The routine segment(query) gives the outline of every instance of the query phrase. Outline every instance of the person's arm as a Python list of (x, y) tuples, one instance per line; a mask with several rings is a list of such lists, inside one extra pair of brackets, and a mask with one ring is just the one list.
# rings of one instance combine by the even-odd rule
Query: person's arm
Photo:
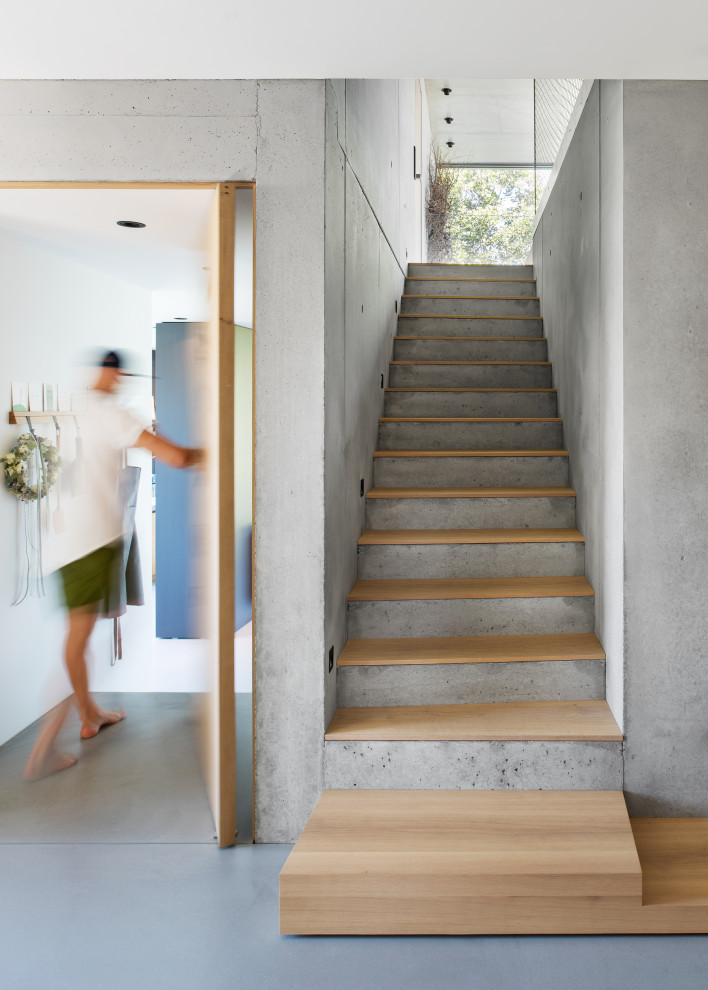
[(200, 463), (203, 459), (203, 451), (198, 448), (189, 448), (176, 445), (158, 434), (154, 434), (144, 430), (137, 439), (135, 446), (147, 449), (156, 458), (171, 467), (179, 469), (191, 467)]

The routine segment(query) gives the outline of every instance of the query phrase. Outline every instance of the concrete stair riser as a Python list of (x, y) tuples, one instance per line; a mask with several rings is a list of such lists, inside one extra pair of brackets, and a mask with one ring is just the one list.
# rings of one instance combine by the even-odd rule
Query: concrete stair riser
[[(504, 297), (515, 296), (534, 297), (538, 295), (536, 281), (516, 281), (505, 279), (468, 281), (463, 279), (458, 281), (454, 280), (449, 276), (443, 280), (430, 279), (424, 276), (415, 277), (406, 279), (404, 291), (404, 295), (486, 296), (493, 296)], [(419, 281), (422, 277), (426, 281)]]
[(396, 422), (382, 422), (379, 428), (379, 449), (497, 449), (501, 450), (542, 449), (562, 449), (563, 439), (562, 423), (526, 422), (487, 422), (465, 423), (445, 422), (441, 423), (419, 422), (408, 423)]
[(576, 514), (575, 497), (495, 498), (419, 498), (367, 499), (366, 510), (366, 529), (494, 528), (507, 527), (574, 527)]
[(557, 741), (537, 742), (433, 741), (327, 741), (325, 745), (324, 784), (325, 788), (470, 789), (621, 790), (623, 782), (622, 743), (617, 742)]
[(486, 278), (512, 280), (534, 278), (533, 265), (504, 265), (434, 264), (409, 263), (407, 277), (415, 276), (436, 278), (440, 277), (455, 278)]
[(391, 364), (389, 382), (390, 387), (468, 387), (548, 388), (552, 387), (551, 366), (547, 364)]
[(477, 486), (555, 486), (568, 484), (568, 458), (560, 456), (489, 456), (453, 457), (375, 457), (373, 471), (375, 487)]
[(505, 316), (516, 317), (540, 315), (539, 303), (538, 299), (528, 298), (459, 298), (452, 297), (432, 298), (402, 297), (401, 313), (451, 316)]
[(348, 605), (348, 638), (377, 638), (488, 635), (509, 635), (592, 632), (594, 628), (594, 598), (590, 596), (568, 597), (395, 601), (353, 602)]
[(553, 392), (523, 392), (505, 391), (501, 392), (487, 391), (464, 392), (426, 391), (411, 390), (403, 392), (387, 391), (384, 402), (384, 417), (405, 416), (435, 416), (506, 417), (510, 416), (533, 417), (557, 417), (557, 394)]
[(560, 543), (536, 543), (428, 545), (362, 546), (358, 547), (358, 576), (359, 580), (417, 579), (495, 577), (582, 576), (584, 572), (584, 544), (572, 542)]
[(397, 328), (398, 335), (407, 336), (481, 336), (504, 337), (544, 337), (543, 319), (507, 319), (479, 318), (473, 319), (457, 318), (447, 319), (443, 317), (419, 317), (399, 318)]
[(394, 343), (394, 360), (429, 360), (506, 361), (547, 361), (547, 341), (542, 339), (524, 341), (506, 337), (498, 340), (474, 340), (420, 339), (410, 340), (397, 338)]
[(338, 668), (337, 676), (338, 707), (361, 707), (442, 704), (462, 704), (564, 700), (601, 699), (605, 697), (605, 662), (596, 660), (568, 660), (547, 662), (474, 663), (347, 667)]

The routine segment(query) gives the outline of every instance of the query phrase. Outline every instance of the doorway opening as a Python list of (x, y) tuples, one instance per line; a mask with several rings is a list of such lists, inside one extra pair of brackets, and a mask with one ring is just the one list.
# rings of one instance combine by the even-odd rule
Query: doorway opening
[[(126, 463), (140, 469), (142, 478), (135, 511), (145, 603), (120, 617), (122, 650), (116, 646), (113, 623), (104, 623), (92, 642), (95, 691), (130, 696), (136, 715), (98, 737), (96, 746), (109, 751), (108, 732), (134, 737), (134, 755), (146, 778), (159, 771), (149, 725), (176, 723), (183, 708), (182, 729), (193, 723), (202, 745), (180, 759), (193, 762), (202, 796), (207, 790), (221, 845), (233, 842), (229, 815), (238, 807), (240, 842), (251, 838), (251, 640), (242, 621), (234, 672), (234, 617), (239, 597), (250, 602), (250, 491), (236, 499), (240, 522), (233, 517), (234, 461), (252, 460), (251, 396), (239, 395), (238, 381), (251, 380), (250, 349), (243, 345), (253, 335), (253, 184), (10, 184), (0, 186), (0, 252), (3, 256), (3, 333), (8, 397), (14, 381), (60, 385), (76, 408), (32, 410), (31, 427), (56, 444), (58, 438), (66, 461), (75, 461), (83, 391), (95, 370), (88, 366), (98, 348), (120, 350), (140, 377), (129, 378), (123, 399), (146, 427), (156, 421), (159, 430), (178, 443), (185, 443), (176, 422), (162, 422), (158, 388), (175, 399), (192, 432), (190, 445), (208, 448), (207, 469), (189, 473), (189, 510), (171, 517), (172, 538), (160, 547), (160, 485), (147, 450), (129, 450)], [(0, 566), (0, 601), (8, 647), (0, 664), (0, 777), (27, 726), (71, 692), (61, 666), (63, 619), (50, 596), (10, 608), (17, 563), (9, 554)], [(162, 586), (175, 583), (170, 548), (184, 533), (193, 551), (184, 579), (193, 625), (159, 631), (154, 623)], [(188, 372), (181, 382), (169, 382), (157, 338), (161, 326), (164, 340), (181, 333), (183, 368)], [(189, 832), (188, 841), (210, 841), (214, 826), (186, 822), (184, 807), (195, 803), (185, 792), (165, 815)], [(102, 761), (82, 757), (76, 768), (33, 786), (53, 796), (74, 789), (69, 777), (87, 767), (100, 776)], [(6, 531), (18, 530), (22, 510), (9, 495), (0, 499), (0, 518)], [(234, 796), (234, 686), (240, 715), (239, 802)], [(234, 545), (233, 531), (248, 524), (249, 567), (234, 571), (244, 552)], [(21, 414), (15, 424), (5, 420), (5, 450), (28, 424)], [(241, 347), (221, 328), (238, 320), (242, 321)], [(183, 702), (195, 694), (204, 701), (199, 719)], [(53, 504), (45, 516), (45, 550), (52, 538)], [(183, 746), (187, 732), (175, 730), (167, 749)], [(134, 841), (143, 841), (140, 810), (136, 808)], [(142, 823), (159, 829), (157, 818), (143, 814)], [(168, 509), (170, 482), (163, 482), (162, 495)], [(223, 443), (226, 436), (237, 437), (236, 451)], [(122, 824), (125, 840), (126, 817), (118, 812), (115, 826)], [(144, 227), (118, 225), (125, 220), (145, 223)], [(153, 589), (153, 519), (156, 546)], [(234, 382), (239, 413), (234, 422)], [(231, 533), (231, 551), (220, 537)], [(83, 822), (82, 840), (92, 841)], [(15, 803), (18, 794), (6, 779)], [(106, 776), (117, 773), (113, 762)]]

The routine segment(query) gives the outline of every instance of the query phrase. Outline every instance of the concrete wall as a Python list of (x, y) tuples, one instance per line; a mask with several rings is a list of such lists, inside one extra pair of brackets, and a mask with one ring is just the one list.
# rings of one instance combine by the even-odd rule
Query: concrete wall
[(708, 456), (705, 437), (706, 397), (708, 390), (708, 337), (705, 331), (708, 203), (703, 173), (708, 147), (708, 82), (601, 81), (591, 93), (538, 226), (534, 247), (547, 329), (571, 459), (572, 482), (578, 490), (578, 522), (587, 539), (587, 574), (597, 593), (596, 628), (608, 654), (607, 696), (625, 732), (624, 786), (631, 814), (639, 815), (707, 815), (708, 803), (706, 776), (705, 696), (708, 689), (706, 586), (708, 575)]
[(357, 540), (363, 529), (365, 501), (360, 495), (362, 478), (365, 492), (372, 488), (372, 463), (388, 372), (407, 262), (420, 260), (421, 181), (413, 178), (413, 148), (416, 138), (415, 80), (328, 80), (326, 100), (325, 307), (325, 443), (326, 603), (324, 664), (326, 692), (323, 729), (332, 717), (336, 701), (336, 668), (328, 673), (328, 650), (333, 646), (335, 661), (346, 640), (346, 598), (357, 577)]
[(256, 584), (255, 661), (256, 805), (257, 836), (262, 842), (294, 839), (319, 795), (322, 774), (324, 561), (324, 340), (324, 81), (239, 81), (0, 82), (0, 131), (3, 148), (0, 180), (202, 181), (257, 180), (257, 267), (255, 359), (256, 367)]
[[(0, 436), (2, 454), (8, 450), (21, 431), (7, 422), (11, 380), (59, 383), (81, 388), (89, 384), (85, 369), (76, 363), (99, 346), (123, 348), (141, 361), (138, 370), (150, 374), (152, 339), (150, 292), (44, 249), (37, 244), (0, 232), (0, 335), (2, 342), (0, 393), (7, 398)], [(0, 651), (0, 744), (8, 740), (72, 692), (62, 662), (65, 617), (59, 607), (54, 579), (47, 580), (47, 598), (30, 597), (14, 608), (10, 604), (17, 588), (18, 566), (25, 556), (24, 507), (5, 489), (0, 490), (0, 529), (4, 551), (0, 559), (0, 626), (3, 630)], [(150, 459), (147, 451), (130, 451), (129, 460), (143, 469), (143, 479), (136, 517), (141, 554), (143, 584), (149, 593), (151, 582), (151, 534)], [(131, 665), (146, 654), (139, 640), (146, 634), (151, 640), (155, 623), (150, 593), (143, 608), (129, 610), (123, 620), (124, 658), (121, 674), (129, 677)], [(99, 623), (93, 640), (92, 661), (107, 669), (110, 652), (110, 623)], [(68, 464), (75, 456), (75, 429), (70, 422), (62, 430), (62, 455)], [(150, 418), (150, 381), (144, 381), (142, 411), (147, 425)], [(51, 559), (54, 540), (51, 531), (43, 536), (44, 563)], [(56, 442), (54, 425), (34, 423), (38, 431)], [(56, 491), (50, 497), (50, 512), (56, 508)]]
[(564, 418), (564, 443), (570, 452), (571, 485), (577, 490), (577, 525), (586, 538), (586, 574), (596, 593), (595, 629), (607, 653), (607, 699), (620, 726), (623, 719), (623, 668), (622, 537), (623, 515), (622, 470), (622, 83), (605, 80), (592, 88), (534, 236), (534, 261), (555, 384), (559, 390), (559, 414)]
[(708, 382), (708, 299), (706, 230), (708, 223), (705, 166), (708, 156), (708, 82), (629, 82), (624, 83), (624, 369), (626, 688), (627, 693), (625, 786), (632, 813), (643, 815), (708, 815), (706, 700), (708, 692), (708, 610), (705, 603), (708, 580), (708, 448), (706, 437)]

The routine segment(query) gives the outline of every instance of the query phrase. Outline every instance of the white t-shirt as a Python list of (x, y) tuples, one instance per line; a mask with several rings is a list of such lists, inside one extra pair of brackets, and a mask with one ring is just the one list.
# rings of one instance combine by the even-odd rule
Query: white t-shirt
[[(87, 411), (77, 414), (76, 449), (70, 460), (65, 456), (65, 448), (62, 444), (61, 503), (65, 524), (62, 532), (53, 532), (51, 523), (48, 550), (48, 570), (54, 570), (117, 540), (123, 536), (124, 505), (119, 495), (119, 484), (125, 449), (133, 446), (145, 427), (126, 409), (118, 405), (111, 395), (94, 390), (89, 390)], [(72, 431), (72, 426), (66, 425), (64, 432)]]

